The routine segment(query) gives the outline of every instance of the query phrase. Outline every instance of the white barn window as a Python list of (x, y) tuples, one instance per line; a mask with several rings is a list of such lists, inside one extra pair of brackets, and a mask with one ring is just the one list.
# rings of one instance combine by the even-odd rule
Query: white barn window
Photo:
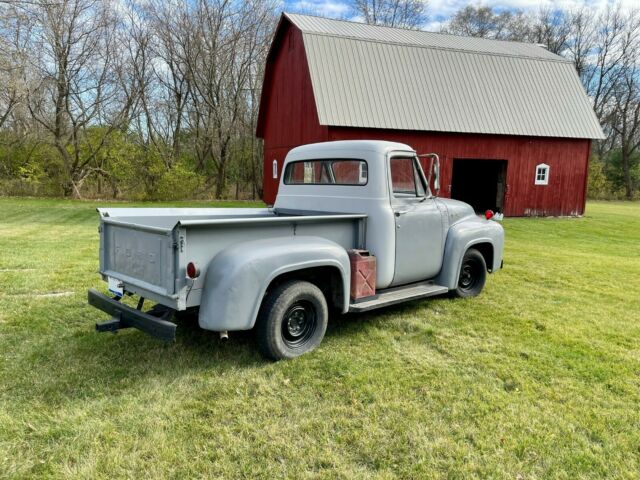
[(548, 185), (550, 168), (549, 165), (543, 163), (536, 166), (535, 177), (535, 185)]

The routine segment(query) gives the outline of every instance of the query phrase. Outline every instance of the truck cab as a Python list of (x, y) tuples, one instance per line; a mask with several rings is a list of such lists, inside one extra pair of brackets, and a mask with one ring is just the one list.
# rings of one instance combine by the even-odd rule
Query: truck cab
[[(330, 314), (360, 312), (446, 293), (459, 297), (477, 296), (485, 286), (486, 274), (501, 269), (504, 233), (500, 224), (475, 214), (469, 204), (437, 197), (439, 166), (437, 156), (432, 154), (429, 175), (424, 174), (419, 155), (407, 145), (381, 141), (340, 141), (307, 145), (293, 149), (286, 158), (281, 172), (274, 171), (281, 181), (274, 207), (261, 209), (99, 209), (101, 224), (100, 271), (115, 297), (111, 298), (95, 290), (89, 290), (89, 303), (114, 316), (111, 320), (97, 324), (98, 331), (113, 331), (134, 327), (169, 341), (175, 337), (176, 324), (169, 321), (173, 313), (188, 309), (197, 310), (200, 328), (219, 332), (226, 338), (229, 331), (255, 329), (259, 349), (270, 359), (288, 359), (313, 350), (322, 341)], [(126, 295), (139, 295), (138, 309), (126, 306), (119, 300)], [(151, 311), (142, 311), (145, 298), (157, 302)]]
[[(376, 285), (381, 289), (437, 278), (451, 287), (451, 273), (445, 264), (445, 251), (449, 256), (462, 235), (469, 240), (463, 247), (473, 246), (485, 253), (489, 272), (498, 269), (502, 260), (503, 232), (501, 225), (476, 216), (470, 205), (455, 200), (438, 198), (431, 189), (439, 183), (437, 167), (433, 178), (427, 179), (418, 156), (408, 145), (392, 142), (364, 141), (339, 141), (307, 145), (293, 149), (286, 157), (274, 208), (278, 211), (285, 210), (325, 211), (350, 213), (357, 212), (366, 214), (366, 248), (377, 258)], [(447, 249), (447, 236), (453, 226), (452, 236)]]

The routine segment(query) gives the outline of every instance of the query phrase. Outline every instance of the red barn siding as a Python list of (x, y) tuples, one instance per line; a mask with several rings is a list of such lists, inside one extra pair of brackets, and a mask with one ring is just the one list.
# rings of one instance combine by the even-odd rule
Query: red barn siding
[[(504, 213), (509, 216), (550, 215), (579, 215), (584, 213), (585, 193), (590, 145), (590, 140), (448, 133), (330, 127), (328, 140), (375, 139), (406, 143), (421, 153), (437, 153), (441, 160), (441, 196), (450, 197), (453, 159), (490, 159), (507, 161), (507, 190)], [(534, 185), (535, 166), (543, 162), (550, 166), (549, 185)]]
[(268, 61), (267, 68), (268, 72), (261, 100), (267, 103), (260, 106), (264, 116), (260, 119), (259, 134), (264, 140), (264, 187), (263, 198), (266, 203), (271, 204), (275, 201), (278, 185), (278, 180), (272, 178), (272, 163), (274, 159), (278, 161), (280, 176), (284, 159), (289, 150), (300, 145), (328, 140), (328, 127), (320, 125), (314, 99), (301, 31), (289, 25), (277, 40), (281, 42), (277, 48), (278, 54)]

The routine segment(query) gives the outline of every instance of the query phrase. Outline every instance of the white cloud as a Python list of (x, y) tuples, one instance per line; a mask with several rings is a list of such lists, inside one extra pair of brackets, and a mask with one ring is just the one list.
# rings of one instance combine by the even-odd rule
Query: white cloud
[(347, 3), (339, 0), (298, 0), (288, 4), (289, 11), (318, 15), (333, 18), (342, 18), (349, 17), (350, 11), (351, 9)]
[[(428, 4), (427, 14), (429, 21), (425, 26), (425, 30), (432, 31), (438, 31), (447, 19), (458, 10), (468, 5), (485, 6), (508, 10), (521, 10), (527, 13), (536, 13), (540, 8), (547, 7), (558, 9), (572, 9), (587, 6), (595, 10), (603, 10), (614, 0), (476, 0), (472, 1), (464, 0), (426, 0)], [(348, 19), (354, 21), (362, 21), (362, 19), (356, 16), (349, 4), (348, 0), (282, 0), (285, 11), (317, 15), (332, 18)], [(620, 2), (622, 8), (626, 10), (636, 7), (638, 0), (615, 0)]]
[[(487, 6), (509, 10), (522, 10), (526, 12), (537, 12), (540, 8), (547, 7), (558, 9), (573, 9), (586, 6), (598, 10), (606, 9), (607, 5), (612, 4), (612, 0), (501, 0), (497, 0), (475, 1), (471, 2), (462, 0), (429, 0), (428, 11), (429, 16), (435, 21), (439, 21), (442, 17), (448, 17), (460, 9), (468, 5), (479, 6)], [(619, 0), (623, 9), (630, 9), (637, 5), (637, 0)]]

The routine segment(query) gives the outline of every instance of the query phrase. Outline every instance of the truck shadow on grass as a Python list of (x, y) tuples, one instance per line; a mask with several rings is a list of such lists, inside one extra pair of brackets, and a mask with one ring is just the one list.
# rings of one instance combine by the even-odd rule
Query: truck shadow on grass
[[(127, 329), (115, 334), (94, 332), (93, 322), (103, 320), (91, 309), (88, 314), (64, 318), (65, 327), (49, 327), (24, 340), (15, 339), (17, 355), (13, 357), (3, 384), (6, 392), (13, 396), (62, 404), (72, 399), (98, 397), (108, 392), (124, 391), (139, 388), (148, 378), (154, 378), (168, 384), (199, 371), (206, 371), (212, 375), (218, 375), (232, 369), (241, 370), (258, 368), (266, 362), (255, 349), (252, 332), (244, 332), (234, 335), (232, 341), (222, 342), (215, 333), (200, 330), (196, 322), (180, 320), (176, 342), (167, 344), (134, 329)], [(44, 320), (51, 319), (51, 325), (57, 321), (43, 310), (38, 316)]]
[[(142, 360), (141, 355), (145, 354), (145, 358), (154, 364), (158, 363), (157, 352), (162, 351), (163, 361), (169, 362), (173, 359), (190, 358), (194, 360), (193, 368), (208, 368), (223, 369), (227, 367), (239, 368), (248, 368), (264, 364), (274, 364), (259, 353), (254, 330), (229, 332), (229, 340), (219, 339), (219, 333), (202, 329), (198, 324), (197, 312), (190, 312), (172, 320), (177, 323), (176, 341), (170, 344), (162, 342), (134, 329), (128, 329), (116, 334), (91, 332), (98, 344), (106, 350), (104, 354), (109, 355), (108, 349), (115, 347), (135, 351), (138, 363)], [(322, 345), (333, 338), (339, 338), (366, 335), (366, 330), (378, 327), (399, 316), (415, 314), (434, 301), (418, 300), (382, 308), (374, 312), (361, 313), (335, 314), (331, 315)]]
[[(287, 369), (286, 363), (312, 360), (313, 352), (295, 360), (275, 363), (262, 357), (258, 351), (253, 331), (231, 332), (229, 341), (220, 340), (217, 333), (203, 330), (198, 326), (197, 318), (188, 317), (179, 319), (176, 342), (167, 344), (134, 329), (128, 329), (115, 334), (94, 332), (91, 321), (100, 320), (91, 309), (89, 315), (83, 313), (71, 323), (76, 325), (60, 335), (46, 335), (33, 344), (27, 343), (10, 367), (16, 375), (8, 375), (5, 387), (16, 396), (62, 404), (73, 399), (88, 399), (102, 396), (108, 391), (110, 395), (140, 388), (146, 379), (153, 378), (169, 385), (185, 376), (200, 372), (215, 376), (232, 370)], [(322, 347), (337, 348), (330, 340), (359, 337), (366, 344), (369, 329), (379, 328), (398, 315), (410, 314), (421, 308), (420, 302), (412, 302), (405, 305), (389, 307), (375, 313), (339, 315), (332, 315)], [(26, 372), (46, 372), (35, 376)]]

